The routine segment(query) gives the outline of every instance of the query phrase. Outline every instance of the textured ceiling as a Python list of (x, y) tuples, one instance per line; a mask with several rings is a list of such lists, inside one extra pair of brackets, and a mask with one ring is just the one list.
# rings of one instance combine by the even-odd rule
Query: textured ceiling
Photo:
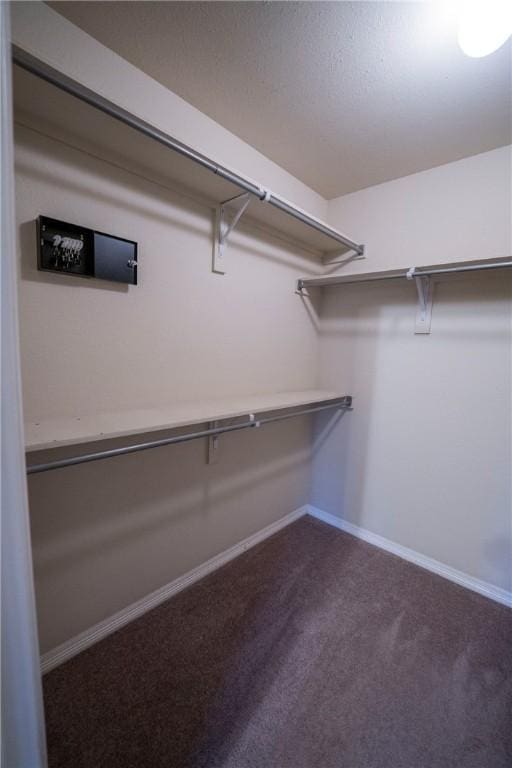
[(500, 146), (511, 142), (511, 43), (484, 59), (469, 59), (457, 47), (454, 21), (446, 11), (447, 3), (409, 2), (80, 2), (49, 2), (58, 12), (256, 148), (327, 198), (336, 196)]

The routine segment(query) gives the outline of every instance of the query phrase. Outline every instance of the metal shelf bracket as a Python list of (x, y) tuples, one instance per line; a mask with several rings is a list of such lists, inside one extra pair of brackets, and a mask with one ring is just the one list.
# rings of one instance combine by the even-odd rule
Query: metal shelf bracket
[[(219, 448), (220, 434), (212, 434), (207, 439), (207, 464), (209, 465), (217, 463)], [(221, 427), (221, 422), (219, 421), (208, 422), (208, 430), (214, 432)], [(247, 418), (248, 423), (252, 426), (258, 427), (261, 425), (256, 420), (255, 415), (251, 413)]]
[(223, 202), (216, 208), (215, 215), (215, 227), (213, 252), (212, 271), (223, 275), (226, 271), (225, 264), (225, 248), (230, 234), (236, 226), (247, 208), (251, 200), (251, 193), (245, 192), (232, 198)]
[[(207, 464), (215, 464), (218, 454), (219, 442), (219, 434), (212, 434), (207, 439)], [(219, 427), (219, 421), (208, 422), (208, 429), (213, 431)]]
[(408, 280), (414, 280), (416, 286), (418, 297), (418, 306), (415, 324), (415, 334), (430, 334), (431, 330), (431, 323), (433, 299), (433, 282), (431, 276), (419, 276), (415, 274), (415, 266), (408, 271), (406, 276)]

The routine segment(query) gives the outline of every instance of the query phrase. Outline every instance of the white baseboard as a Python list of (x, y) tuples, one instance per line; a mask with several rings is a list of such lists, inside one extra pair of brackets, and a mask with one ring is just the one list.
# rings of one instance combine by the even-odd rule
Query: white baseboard
[(222, 566), (257, 544), (306, 514), (378, 547), (502, 604), (512, 607), (512, 593), (470, 576), (435, 560), (310, 505), (306, 505), (288, 514), (242, 541), (145, 597), (42, 655), (41, 660), (41, 669), (43, 674), (58, 666), (109, 635)]
[(512, 607), (512, 593), (464, 573), (422, 554), (394, 542), (383, 537), (308, 504), (308, 514), (328, 524), (417, 565), (475, 592), (507, 606)]
[(41, 660), (41, 669), (43, 674), (58, 666), (127, 624), (240, 555), (249, 549), (293, 522), (307, 513), (309, 508), (304, 506), (288, 514), (202, 564), (118, 612), (107, 619), (102, 621), (42, 655)]

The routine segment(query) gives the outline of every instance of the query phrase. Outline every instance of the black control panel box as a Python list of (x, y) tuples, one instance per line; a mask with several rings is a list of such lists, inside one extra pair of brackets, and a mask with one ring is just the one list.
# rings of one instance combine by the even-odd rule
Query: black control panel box
[(40, 216), (38, 222), (38, 269), (78, 276), (91, 277), (136, 285), (138, 264), (137, 255), (137, 243), (132, 241), (46, 217)]

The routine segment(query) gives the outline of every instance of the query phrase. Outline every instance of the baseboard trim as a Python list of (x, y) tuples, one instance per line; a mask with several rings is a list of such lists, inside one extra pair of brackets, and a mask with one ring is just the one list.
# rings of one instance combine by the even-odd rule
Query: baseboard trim
[(317, 519), (368, 543), (385, 550), (427, 570), (464, 587), (497, 602), (512, 608), (512, 593), (469, 575), (439, 561), (396, 543), (368, 530), (315, 507), (310, 504), (308, 508), (308, 514)]
[(433, 559), (311, 505), (305, 505), (274, 522), (209, 560), (113, 615), (42, 655), (41, 660), (41, 672), (45, 674), (129, 623), (184, 589), (198, 581), (301, 517), (307, 514), (332, 526), (441, 576), (457, 584), (507, 606), (512, 608), (512, 593), (475, 578)]
[(509, 607), (512, 607), (512, 593), (466, 574), (418, 552), (403, 546), (381, 536), (313, 506), (308, 504), (308, 514), (313, 517), (356, 537), (402, 558), (468, 589)]
[(41, 670), (43, 675), (129, 623), (184, 589), (226, 564), (254, 546), (308, 513), (310, 507), (306, 505), (288, 514), (188, 572), (113, 615), (42, 655), (41, 660)]

